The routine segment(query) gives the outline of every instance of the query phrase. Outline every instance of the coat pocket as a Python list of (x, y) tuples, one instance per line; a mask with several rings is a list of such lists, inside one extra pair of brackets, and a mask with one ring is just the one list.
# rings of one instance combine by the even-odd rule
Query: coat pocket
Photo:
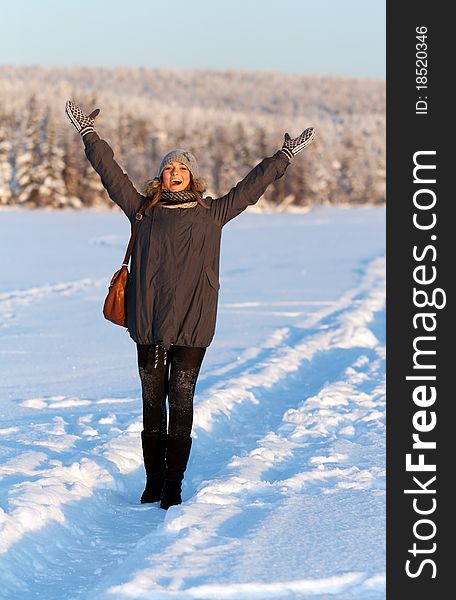
[(216, 275), (212, 268), (208, 265), (205, 270), (206, 272), (207, 277), (211, 286), (216, 290), (220, 289), (220, 284)]

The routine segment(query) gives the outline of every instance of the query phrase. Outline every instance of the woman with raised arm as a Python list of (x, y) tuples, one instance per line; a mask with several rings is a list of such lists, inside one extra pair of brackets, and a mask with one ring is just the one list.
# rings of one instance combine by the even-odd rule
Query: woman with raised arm
[[(94, 119), (100, 113), (98, 109), (87, 115), (73, 102), (67, 101), (66, 114), (83, 139), (86, 156), (98, 174), (111, 199), (122, 209), (132, 225), (140, 208), (147, 204), (136, 237), (132, 255), (127, 294), (127, 325), (129, 333), (137, 346), (138, 366), (142, 389), (143, 413), (142, 447), (146, 476), (146, 486), (141, 498), (141, 503), (158, 502), (163, 510), (181, 503), (181, 485), (192, 445), (193, 400), (197, 379), (206, 350), (214, 335), (218, 302), (220, 245), (223, 226), (259, 199), (269, 185), (283, 175), (292, 158), (314, 139), (314, 128), (307, 128), (294, 140), (286, 133), (283, 146), (270, 157), (263, 160), (241, 181), (221, 198), (203, 197), (204, 185), (200, 178), (195, 157), (185, 149), (173, 149), (164, 156), (153, 180), (149, 182), (143, 194), (139, 193), (115, 160), (111, 147), (94, 132)], [(167, 415), (166, 399), (168, 399), (169, 419)]]

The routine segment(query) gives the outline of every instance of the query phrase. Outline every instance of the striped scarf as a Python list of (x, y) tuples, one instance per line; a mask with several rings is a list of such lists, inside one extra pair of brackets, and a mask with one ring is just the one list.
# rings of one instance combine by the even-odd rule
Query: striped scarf
[(156, 205), (163, 206), (169, 208), (191, 208), (195, 207), (198, 203), (197, 199), (198, 195), (191, 191), (185, 190), (184, 191), (172, 192), (166, 189), (162, 189), (159, 201)]

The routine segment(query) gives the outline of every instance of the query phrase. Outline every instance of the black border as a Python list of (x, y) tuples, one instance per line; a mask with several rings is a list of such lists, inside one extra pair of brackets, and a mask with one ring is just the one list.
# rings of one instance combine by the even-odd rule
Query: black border
[[(453, 248), (450, 242), (454, 227), (452, 222), (454, 195), (450, 181), (456, 168), (453, 162), (454, 113), (452, 95), (455, 28), (450, 16), (451, 3), (423, 1), (388, 0), (387, 5), (387, 557), (387, 598), (393, 600), (411, 599), (416, 600), (443, 599), (453, 595), (450, 579), (450, 568), (453, 556), (452, 531), (454, 527), (450, 504), (454, 503), (450, 486), (452, 481), (455, 431), (453, 414), (454, 394), (450, 376), (453, 367), (452, 331), (456, 331), (449, 286)], [(418, 408), (412, 401), (412, 392), (416, 382), (406, 381), (405, 376), (412, 374), (413, 340), (418, 333), (413, 327), (412, 321), (417, 309), (413, 304), (413, 270), (416, 265), (412, 252), (414, 244), (420, 247), (433, 242), (438, 253), (434, 264), (437, 269), (436, 285), (446, 291), (447, 301), (446, 307), (435, 311), (437, 320), (435, 369), (437, 397), (434, 407), (437, 417), (436, 429), (427, 436), (437, 441), (437, 450), (426, 452), (426, 460), (437, 463), (435, 493), (437, 505), (433, 518), (437, 528), (435, 537), (436, 551), (428, 556), (436, 562), (436, 578), (431, 578), (432, 568), (426, 565), (418, 577), (410, 578), (405, 571), (405, 561), (412, 557), (408, 552), (414, 542), (413, 525), (420, 517), (414, 512), (412, 504), (413, 496), (404, 494), (404, 489), (409, 489), (412, 476), (405, 470), (405, 454), (411, 452), (413, 427), (411, 418)], [(416, 189), (413, 179), (413, 154), (421, 150), (436, 150), (436, 184), (433, 188), (437, 195), (435, 241), (429, 242), (430, 233), (417, 230), (413, 225), (413, 195)], [(416, 29), (420, 26), (427, 26), (428, 66), (427, 114), (415, 114), (415, 104), (420, 93), (415, 87)]]

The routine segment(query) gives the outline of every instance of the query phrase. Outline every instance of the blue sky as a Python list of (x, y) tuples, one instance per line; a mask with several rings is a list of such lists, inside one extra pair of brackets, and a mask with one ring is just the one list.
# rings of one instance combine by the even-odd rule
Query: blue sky
[(0, 26), (0, 64), (81, 65), (125, 65), (155, 67), (273, 70), (297, 73), (328, 74), (385, 79), (385, 0), (225, 0), (221, 2), (205, 0), (11, 0), (2, 3)]

